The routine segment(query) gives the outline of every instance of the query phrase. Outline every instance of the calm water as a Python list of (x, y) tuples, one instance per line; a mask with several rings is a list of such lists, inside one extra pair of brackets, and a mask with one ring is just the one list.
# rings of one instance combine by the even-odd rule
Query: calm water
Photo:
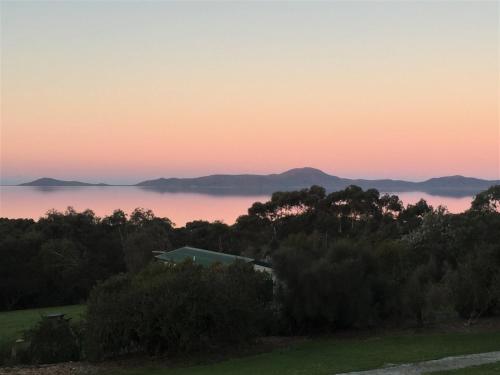
[[(161, 193), (134, 187), (52, 187), (48, 188), (34, 187), (2, 186), (0, 190), (0, 217), (17, 218), (32, 218), (37, 219), (53, 208), (63, 212), (69, 205), (80, 211), (88, 208), (93, 210), (100, 217), (111, 214), (113, 210), (119, 208), (129, 213), (136, 207), (151, 208), (157, 216), (168, 217), (179, 227), (192, 220), (202, 219), (211, 221), (216, 220), (221, 220), (231, 225), (239, 215), (245, 214), (253, 202), (266, 200), (270, 197), (266, 195), (254, 196), (218, 196), (190, 193)], [(414, 203), (423, 197), (432, 206), (445, 205), (452, 212), (461, 212), (469, 207), (472, 197), (453, 197), (435, 196), (420, 192), (395, 193), (402, 199), (405, 204)]]

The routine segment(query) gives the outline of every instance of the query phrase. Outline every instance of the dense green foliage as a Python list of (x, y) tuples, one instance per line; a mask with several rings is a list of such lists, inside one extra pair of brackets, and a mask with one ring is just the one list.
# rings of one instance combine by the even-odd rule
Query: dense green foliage
[(111, 216), (100, 219), (89, 210), (79, 213), (69, 208), (65, 213), (51, 211), (38, 221), (18, 219), (14, 220), (0, 218), (0, 310), (5, 310), (79, 303), (86, 300), (91, 289), (98, 280), (104, 280), (127, 269), (136, 270), (147, 264), (152, 258), (151, 251), (169, 247), (169, 232), (173, 229), (169, 220), (154, 217), (151, 211), (136, 209), (127, 220), (123, 211), (115, 211)]
[(92, 292), (88, 302), (85, 341), (88, 358), (95, 359), (121, 355), (132, 352), (145, 352), (150, 354), (207, 351), (226, 345), (239, 345), (264, 333), (263, 329), (271, 316), (272, 284), (270, 277), (263, 273), (255, 272), (250, 265), (239, 262), (229, 266), (215, 266), (207, 268), (188, 262), (174, 266), (159, 264), (153, 265), (134, 275), (126, 274), (116, 276), (97, 286)]
[[(294, 328), (300, 330), (376, 325), (385, 320), (412, 319), (419, 325), (443, 317), (449, 317), (455, 312), (470, 322), (484, 314), (499, 314), (500, 307), (500, 214), (497, 210), (498, 186), (478, 195), (470, 210), (461, 214), (451, 214), (441, 207), (434, 209), (422, 201), (404, 208), (395, 196), (379, 196), (376, 191), (364, 191), (354, 186), (343, 191), (331, 194), (323, 199), (312, 209), (308, 208), (305, 199), (295, 201), (275, 195), (267, 205), (278, 204), (270, 210), (278, 213), (283, 206), (288, 212), (302, 210), (302, 214), (272, 220), (274, 226), (282, 232), (289, 221), (303, 221), (302, 228), (307, 228), (307, 216), (327, 218), (330, 225), (323, 229), (317, 224), (299, 234), (288, 234), (273, 253), (274, 267), (284, 286), (281, 296), (285, 312)], [(264, 217), (268, 220), (274, 215), (267, 213)], [(331, 228), (337, 228), (336, 234)]]
[(18, 354), (22, 362), (33, 363), (37, 364), (54, 363), (79, 360), (81, 352), (81, 342), (79, 325), (70, 324), (70, 319), (64, 318), (43, 318), (33, 327), (25, 332), (24, 338), (29, 345), (26, 351)]

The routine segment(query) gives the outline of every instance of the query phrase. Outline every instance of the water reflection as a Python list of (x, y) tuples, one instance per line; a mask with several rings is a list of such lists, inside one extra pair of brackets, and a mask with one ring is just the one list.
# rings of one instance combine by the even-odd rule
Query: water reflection
[(222, 187), (213, 188), (207, 187), (194, 187), (191, 189), (184, 187), (176, 189), (171, 187), (153, 186), (130, 186), (131, 188), (135, 188), (150, 192), (162, 194), (177, 194), (182, 193), (207, 195), (212, 196), (242, 196), (246, 197), (253, 196), (270, 196), (272, 191), (276, 191), (280, 189), (271, 190), (257, 187), (243, 188), (236, 188), (230, 187), (226, 188)]
[(88, 188), (88, 186), (73, 186), (69, 187), (59, 186), (19, 186), (19, 188), (28, 189), (32, 189), (38, 192), (42, 193), (46, 193), (59, 192), (62, 190), (67, 189), (71, 189), (74, 191), (80, 190)]
[[(42, 216), (50, 209), (64, 211), (69, 205), (78, 210), (91, 209), (100, 217), (111, 214), (113, 210), (119, 208), (129, 213), (136, 207), (150, 208), (159, 216), (168, 217), (180, 227), (189, 221), (201, 219), (206, 220), (221, 220), (229, 224), (233, 224), (237, 217), (246, 213), (248, 208), (255, 202), (269, 199), (270, 194), (243, 194), (237, 195), (224, 193), (218, 189), (219, 194), (210, 194), (162, 191), (130, 186), (123, 186), (101, 187), (97, 186), (85, 187), (39, 187), (1, 186), (0, 191), (0, 216), (12, 218), (32, 218), (36, 219)], [(452, 212), (461, 212), (469, 208), (472, 196), (456, 197), (435, 195), (419, 192), (402, 192), (397, 194), (405, 204), (414, 203), (422, 198), (428, 201), (432, 206), (444, 205)]]

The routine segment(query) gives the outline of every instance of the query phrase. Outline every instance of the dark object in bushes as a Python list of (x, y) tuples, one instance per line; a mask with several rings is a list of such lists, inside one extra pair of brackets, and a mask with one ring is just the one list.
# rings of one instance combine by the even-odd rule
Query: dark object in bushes
[(23, 362), (27, 362), (37, 364), (44, 364), (62, 362), (77, 360), (80, 358), (80, 347), (78, 337), (69, 320), (61, 316), (52, 316), (50, 317), (43, 317), (34, 328), (25, 332), (25, 338), (29, 343), (29, 349), (23, 354)]

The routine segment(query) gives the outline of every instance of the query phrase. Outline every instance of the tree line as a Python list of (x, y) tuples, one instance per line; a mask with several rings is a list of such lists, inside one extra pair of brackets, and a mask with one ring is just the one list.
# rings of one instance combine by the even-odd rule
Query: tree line
[(65, 212), (50, 211), (37, 221), (29, 219), (0, 219), (0, 310), (59, 305), (85, 302), (95, 285), (115, 275), (139, 275), (152, 260), (154, 250), (169, 250), (186, 245), (271, 261), (280, 282), (273, 303), (275, 307), (279, 329), (284, 332), (307, 332), (344, 327), (371, 326), (390, 321), (410, 319), (420, 326), (437, 318), (457, 314), (471, 322), (481, 316), (500, 313), (500, 186), (493, 187), (477, 195), (468, 210), (459, 214), (452, 214), (442, 207), (432, 207), (423, 200), (405, 206), (397, 195), (382, 195), (375, 189), (363, 190), (355, 185), (328, 195), (323, 187), (314, 186), (299, 191), (275, 192), (268, 202), (256, 202), (232, 226), (219, 222), (193, 221), (177, 229), (168, 218), (156, 217), (152, 211), (138, 208), (128, 215), (119, 209), (102, 219), (89, 210), (78, 212), (69, 207)]

